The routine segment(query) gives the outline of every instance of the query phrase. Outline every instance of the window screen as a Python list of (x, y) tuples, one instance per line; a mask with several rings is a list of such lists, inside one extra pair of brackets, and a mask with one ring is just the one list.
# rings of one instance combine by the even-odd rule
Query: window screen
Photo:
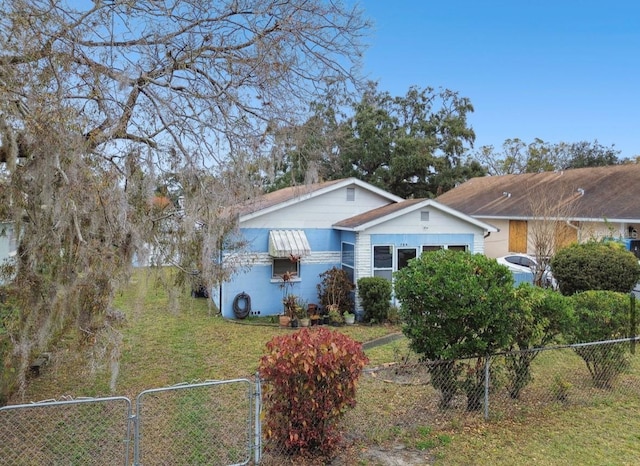
[(299, 277), (300, 269), (299, 262), (294, 262), (287, 258), (273, 258), (272, 273), (272, 278), (281, 278), (283, 274), (288, 273), (294, 273), (296, 277)]

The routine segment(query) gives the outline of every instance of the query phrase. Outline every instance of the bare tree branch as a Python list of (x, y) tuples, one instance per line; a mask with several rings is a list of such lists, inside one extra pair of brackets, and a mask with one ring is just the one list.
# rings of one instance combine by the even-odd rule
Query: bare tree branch
[[(0, 153), (8, 181), (1, 195), (8, 200), (6, 214), (22, 234), (19, 252), (10, 279), (14, 279), (16, 298), (23, 310), (14, 338), (23, 358), (48, 346), (59, 328), (80, 328), (95, 336), (119, 281), (127, 279), (134, 255), (142, 258), (151, 247), (160, 264), (172, 263), (189, 274), (196, 268), (209, 285), (228, 277), (231, 272), (213, 261), (223, 244), (244, 246), (233, 237), (234, 218), (219, 217), (220, 209), (250, 198), (262, 187), (254, 182), (264, 168), (263, 157), (269, 153), (271, 140), (265, 136), (274, 126), (296, 124), (322, 90), (337, 80), (359, 85), (357, 71), (368, 26), (357, 9), (346, 8), (337, 0), (167, 0), (69, 2), (48, 0), (0, 0)], [(158, 211), (157, 198), (173, 212)], [(26, 380), (24, 370), (18, 376), (22, 385)], [(29, 367), (23, 359), (15, 367)]]

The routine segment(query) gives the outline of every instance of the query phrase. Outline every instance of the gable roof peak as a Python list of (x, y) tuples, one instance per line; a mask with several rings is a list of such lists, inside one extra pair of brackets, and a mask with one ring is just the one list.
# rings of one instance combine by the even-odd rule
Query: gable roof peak
[(259, 215), (260, 212), (265, 212), (278, 209), (303, 199), (315, 197), (332, 191), (353, 185), (372, 192), (388, 200), (392, 203), (402, 201), (402, 198), (354, 177), (346, 178), (315, 183), (298, 185), (287, 187), (268, 193), (263, 194), (244, 203), (240, 208), (240, 216)]

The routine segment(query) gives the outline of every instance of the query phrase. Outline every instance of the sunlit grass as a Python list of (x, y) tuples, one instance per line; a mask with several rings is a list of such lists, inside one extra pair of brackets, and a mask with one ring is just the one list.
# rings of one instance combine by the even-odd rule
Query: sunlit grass
[[(192, 298), (188, 289), (175, 293), (162, 281), (162, 277), (139, 270), (133, 277), (130, 284), (115, 296), (114, 308), (125, 315), (125, 320), (114, 328), (121, 334), (122, 344), (117, 358), (118, 372), (114, 390), (110, 389), (113, 357), (108, 352), (100, 359), (94, 348), (82, 348), (78, 352), (71, 337), (62, 343), (55, 365), (40, 377), (33, 380), (26, 394), (25, 402), (69, 396), (106, 396), (115, 394), (133, 397), (142, 390), (187, 382), (231, 379), (253, 377), (266, 344), (272, 337), (296, 330), (279, 328), (276, 319), (266, 318), (231, 321), (221, 317), (209, 299)], [(398, 327), (355, 325), (329, 329), (345, 333), (357, 341), (364, 342), (399, 331)]]
[(532, 413), (528, 419), (516, 422), (508, 420), (480, 424), (470, 428), (451, 433), (451, 444), (436, 448), (439, 465), (514, 465), (630, 465), (636, 464), (640, 455), (640, 420), (636, 414), (640, 405), (638, 400), (629, 400), (608, 406), (583, 406), (545, 411), (543, 416)]

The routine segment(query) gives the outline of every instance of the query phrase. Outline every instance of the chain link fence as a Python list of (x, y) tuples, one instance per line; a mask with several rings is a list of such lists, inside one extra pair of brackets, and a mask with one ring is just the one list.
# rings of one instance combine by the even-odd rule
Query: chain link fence
[(31, 404), (6, 406), (0, 409), (0, 464), (11, 465), (105, 465), (128, 464), (131, 454), (130, 446), (131, 434), (130, 426), (131, 412), (131, 402), (122, 396), (111, 398), (65, 400), (61, 401), (48, 401)]
[(137, 396), (135, 414), (130, 399), (121, 397), (52, 401), (0, 407), (0, 464), (7, 465), (146, 465), (201, 465), (208, 464), (231, 465), (247, 464), (254, 460), (253, 453), (258, 451), (255, 445), (256, 395), (254, 383), (245, 379), (187, 384), (144, 391)]
[(225, 465), (248, 464), (252, 458), (254, 423), (254, 383), (246, 379), (186, 385), (144, 391), (137, 397), (136, 410), (138, 418), (136, 436), (135, 465), (201, 465), (210, 464)]
[[(637, 338), (599, 342), (493, 355), (489, 357), (433, 363), (407, 359), (366, 369), (358, 380), (357, 405), (340, 416), (334, 427), (343, 433), (339, 459), (331, 464), (362, 464), (362, 451), (373, 448), (388, 448), (398, 444), (424, 451), (446, 440), (446, 434), (434, 434), (483, 422), (487, 419), (525, 419), (559, 407), (579, 409), (584, 406), (623, 404), (640, 397), (640, 358), (635, 350)], [(136, 399), (134, 412), (129, 399), (120, 397), (86, 400), (54, 401), (0, 408), (0, 463), (11, 465), (148, 465), (246, 464), (279, 465), (292, 463), (289, 453), (263, 430), (268, 424), (268, 406), (262, 406), (261, 393), (269, 381), (239, 379), (177, 386), (143, 391)], [(332, 395), (329, 386), (325, 392), (308, 397), (307, 403), (324, 403)], [(321, 430), (326, 425), (316, 425), (309, 417), (310, 428)], [(316, 457), (310, 464), (323, 464), (326, 459)], [(285, 421), (290, 413), (284, 411), (281, 416)]]
[(626, 400), (637, 400), (640, 395), (640, 358), (635, 350), (636, 338), (562, 346), (493, 355), (489, 357), (439, 362), (406, 361), (387, 364), (365, 370), (359, 382), (358, 405), (346, 414), (342, 426), (349, 438), (363, 445), (389, 446), (410, 438), (412, 442), (424, 436), (425, 431), (446, 431), (472, 425), (488, 419), (524, 419), (558, 407), (567, 408), (605, 404), (624, 404)]

